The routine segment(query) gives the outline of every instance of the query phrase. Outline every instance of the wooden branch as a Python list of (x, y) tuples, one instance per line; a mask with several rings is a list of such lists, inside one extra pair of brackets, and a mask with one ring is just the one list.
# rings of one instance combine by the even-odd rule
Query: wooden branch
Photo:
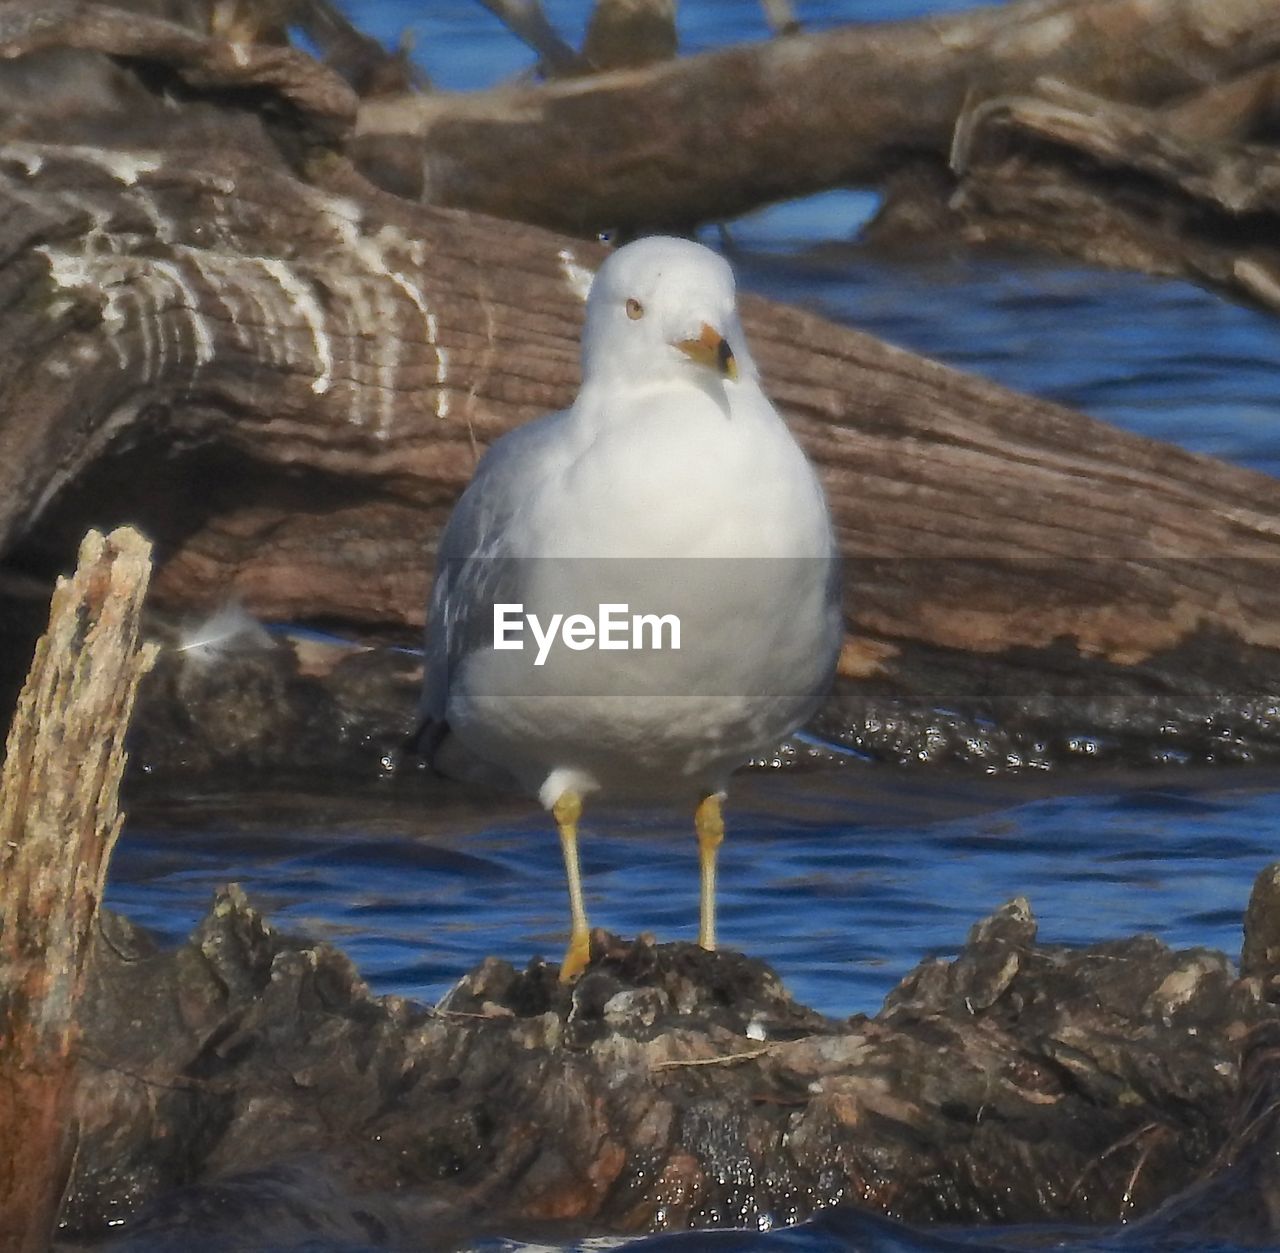
[(675, 56), (677, 48), (675, 0), (596, 0), (589, 20), (583, 47), (583, 57), (589, 67), (598, 70), (636, 68), (665, 61)]
[(139, 645), (139, 617), (150, 571), (150, 545), (137, 533), (123, 528), (106, 537), (91, 531), (82, 544), (75, 575), (59, 584), (9, 733), (0, 788), (0, 1249), (7, 1253), (41, 1253), (48, 1248), (74, 1148), (70, 1121), (74, 1054), (79, 1036), (77, 1014), (108, 863), (123, 819), (118, 807), (118, 789), (125, 761), (123, 741), (139, 680), (152, 663), (155, 646)]
[(356, 112), (357, 96), (341, 79), (298, 50), (285, 46), (239, 42), (202, 34), (187, 27), (105, 4), (67, 0), (13, 0), (0, 7), (0, 47), (8, 61), (50, 49), (74, 49), (121, 57), (144, 58), (173, 72), (192, 87), (229, 92), (249, 88), (269, 93), (277, 107), (283, 106), (318, 135), (329, 140), (348, 131)]
[(1274, 63), (1213, 85), (1165, 108), (1162, 112), (1170, 130), (1184, 140), (1261, 140), (1280, 134), (1280, 65)]
[(801, 27), (789, 0), (762, 0), (762, 6), (771, 29), (775, 35), (788, 35), (798, 33)]
[(547, 18), (538, 0), (478, 0), (484, 7), (496, 16), (522, 41), (538, 54), (543, 71), (551, 77), (583, 73), (587, 67), (583, 60), (557, 33)]
[[(975, 106), (960, 120), (953, 157), (960, 187), (948, 202), (965, 237), (974, 242), (1007, 242), (1081, 258), (1095, 264), (1185, 278), (1217, 289), (1234, 299), (1280, 311), (1280, 154), (1274, 149), (1212, 136), (1203, 99), (1166, 113), (1114, 104), (1057, 83), (1041, 83), (1038, 95), (994, 99)], [(1253, 109), (1269, 109), (1265, 87), (1275, 72), (1269, 70), (1246, 85), (1235, 84), (1224, 107), (1223, 126), (1232, 131), (1246, 126), (1242, 102), (1247, 99)]]
[(301, 0), (207, 0), (207, 18), (208, 30), (220, 38), (240, 44), (264, 43), (282, 45), (288, 44), (288, 29), (300, 15)]
[(333, 0), (297, 0), (294, 21), (324, 54), (325, 63), (337, 72), (363, 97), (428, 89), (430, 84), (424, 71), (409, 60), (410, 42), (404, 37), (395, 53), (388, 53), (380, 42), (355, 28)]
[(1024, 90), (1040, 76), (1056, 77), (1119, 101), (1157, 105), (1273, 60), (1280, 54), (1280, 12), (1266, 0), (1168, 0), (1158, 6), (1139, 0), (1025, 0), (944, 17), (899, 23), (867, 24), (737, 48), (583, 80), (462, 95), (368, 101), (361, 110), (353, 153), (377, 153), (378, 177), (385, 177), (436, 205), (466, 207), (585, 235), (609, 227), (634, 230), (732, 217), (765, 203), (845, 184), (876, 183), (910, 155), (944, 155), (965, 102)]

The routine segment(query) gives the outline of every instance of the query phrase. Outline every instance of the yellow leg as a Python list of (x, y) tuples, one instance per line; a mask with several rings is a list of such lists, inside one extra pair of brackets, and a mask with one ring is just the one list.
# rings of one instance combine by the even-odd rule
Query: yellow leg
[(569, 892), (571, 923), (570, 939), (559, 975), (560, 982), (565, 983), (575, 980), (586, 968), (590, 959), (589, 931), (582, 891), (577, 842), (577, 830), (583, 807), (581, 796), (574, 791), (564, 791), (551, 808), (559, 831)]
[(700, 865), (700, 911), (699, 946), (713, 952), (716, 948), (715, 919), (717, 854), (725, 833), (722, 811), (723, 794), (716, 793), (703, 798), (695, 812), (695, 828), (698, 836)]

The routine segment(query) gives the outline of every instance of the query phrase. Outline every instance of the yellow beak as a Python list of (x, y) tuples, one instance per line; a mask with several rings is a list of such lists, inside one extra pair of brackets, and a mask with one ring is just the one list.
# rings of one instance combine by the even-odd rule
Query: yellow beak
[(721, 334), (708, 324), (704, 323), (697, 338), (678, 341), (673, 345), (698, 364), (714, 369), (722, 377), (735, 381), (739, 378), (737, 364), (729, 344)]

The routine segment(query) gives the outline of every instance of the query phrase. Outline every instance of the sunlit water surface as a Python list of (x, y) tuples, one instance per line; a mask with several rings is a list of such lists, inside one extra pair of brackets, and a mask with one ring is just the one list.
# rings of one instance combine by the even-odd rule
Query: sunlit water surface
[[(1216, 771), (1015, 779), (898, 772), (858, 764), (837, 772), (759, 774), (742, 779), (734, 797), (721, 886), (722, 941), (773, 962), (797, 997), (833, 1015), (871, 1010), (918, 959), (955, 952), (973, 921), (1014, 895), (1030, 897), (1046, 941), (1081, 944), (1148, 930), (1177, 946), (1207, 945), (1238, 953), (1241, 916), (1252, 878), (1280, 849), (1280, 772)], [(895, 263), (858, 251), (846, 242), (875, 208), (874, 196), (850, 190), (768, 210), (704, 238), (730, 250), (743, 287), (802, 305), (1014, 387), (1076, 406), (1122, 425), (1275, 474), (1280, 471), (1280, 336), (1275, 322), (1182, 284), (987, 258)], [(376, 990), (435, 1000), (468, 968), (492, 953), (522, 965), (534, 955), (558, 956), (567, 914), (558, 842), (532, 806), (411, 779), (390, 781), (339, 797), (321, 785), (272, 794), (164, 797), (141, 787), (113, 866), (108, 902), (174, 942), (187, 933), (219, 884), (238, 880), (278, 926), (330, 939), (354, 959)], [(582, 842), (587, 896), (593, 922), (624, 934), (652, 931), (661, 939), (694, 938), (697, 906), (696, 852), (687, 814), (631, 812), (589, 819)], [(359, 24), (390, 41), (408, 28), (433, 79), (448, 88), (475, 87), (523, 72), (531, 59), (474, 0), (348, 0)], [(738, 1237), (715, 1248), (834, 1250), (934, 1247), (921, 1236), (881, 1228), (850, 1230), (837, 1222), (798, 1232)], [(688, 49), (766, 35), (757, 6), (742, 0), (684, 0), (681, 33)], [(850, 18), (887, 18), (968, 7), (927, 0), (799, 2), (798, 13), (815, 27)], [(547, 6), (569, 38), (577, 38), (585, 4), (554, 0)], [(947, 1235), (974, 1245), (980, 1232)], [(1058, 1247), (1096, 1247), (1072, 1237)]]

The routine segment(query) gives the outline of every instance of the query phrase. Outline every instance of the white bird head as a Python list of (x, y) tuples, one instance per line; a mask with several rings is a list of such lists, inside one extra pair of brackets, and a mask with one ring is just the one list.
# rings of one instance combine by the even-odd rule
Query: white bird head
[(756, 370), (747, 350), (736, 308), (734, 278), (729, 264), (715, 252), (690, 240), (662, 236), (640, 239), (615, 251), (598, 270), (588, 296), (582, 347), (584, 385), (603, 382), (654, 383), (684, 379), (699, 385), (735, 386), (740, 380), (755, 378)]

